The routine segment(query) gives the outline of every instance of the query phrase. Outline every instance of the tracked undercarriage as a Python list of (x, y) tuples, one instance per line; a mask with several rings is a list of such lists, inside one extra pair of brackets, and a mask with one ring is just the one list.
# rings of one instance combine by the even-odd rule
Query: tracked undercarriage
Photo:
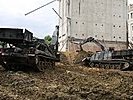
[(133, 65), (129, 62), (121, 59), (118, 60), (118, 59), (115, 60), (110, 60), (98, 61), (98, 60), (90, 62), (89, 61), (85, 61), (87, 62), (83, 64), (86, 66), (92, 68), (97, 68), (110, 69), (124, 70), (128, 70), (132, 68), (129, 68)]
[(22, 29), (16, 29), (4, 28), (0, 28), (0, 40), (2, 44), (2, 46), (0, 49), (0, 64), (7, 70), (11, 70), (15, 71), (20, 70), (27, 70), (31, 69), (37, 71), (42, 71), (42, 72), (47, 68), (54, 68), (55, 64), (55, 62), (59, 61), (59, 55), (57, 51), (57, 47), (55, 50), (53, 47), (55, 45), (49, 45), (45, 44), (43, 39), (39, 39), (35, 38), (32, 37), (32, 33), (27, 30), (25, 30), (24, 34)]
[(19, 57), (15, 56), (8, 56), (10, 55), (6, 56), (6, 55), (4, 56), (3, 54), (1, 64), (6, 70), (11, 70), (16, 71), (21, 70), (25, 71), (27, 70), (42, 71), (42, 72), (49, 68), (52, 69), (55, 67), (55, 63), (56, 61), (49, 58), (47, 58), (41, 55), (29, 56), (20, 56), (22, 57), (18, 56)]

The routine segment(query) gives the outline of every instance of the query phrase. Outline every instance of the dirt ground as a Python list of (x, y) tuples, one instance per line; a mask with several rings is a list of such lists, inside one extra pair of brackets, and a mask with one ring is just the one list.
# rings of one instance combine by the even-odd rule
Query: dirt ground
[[(6, 71), (0, 67), (0, 100), (133, 100), (133, 71), (126, 71), (112, 70), (92, 68), (88, 68), (84, 66), (72, 64), (69, 64), (69, 62), (66, 56), (62, 56), (66, 59), (63, 61), (61, 61), (61, 63), (57, 63), (55, 68), (53, 69), (46, 69), (45, 72), (32, 72), (34, 71), (26, 72), (19, 71), (15, 72), (11, 71)], [(63, 62), (67, 61), (67, 63), (63, 63)], [(77, 55), (76, 58), (77, 60)]]
[(19, 71), (17, 72), (0, 70), (0, 100), (132, 100), (133, 98), (133, 72), (124, 72), (116, 70), (93, 69), (88, 68), (81, 66), (74, 66), (57, 64), (55, 68), (56, 69), (48, 69), (44, 72), (25, 72)]

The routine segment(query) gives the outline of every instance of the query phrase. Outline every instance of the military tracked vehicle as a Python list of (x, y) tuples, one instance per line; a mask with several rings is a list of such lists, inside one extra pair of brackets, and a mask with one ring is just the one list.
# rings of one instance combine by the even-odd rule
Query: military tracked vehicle
[[(58, 41), (56, 41), (55, 45), (47, 45), (44, 41), (43, 39), (34, 38), (32, 33), (29, 31), (25, 29), (26, 30), (21, 29), (9, 28), (0, 28), (0, 41), (1, 46), (0, 51), (0, 64), (7, 70), (15, 70), (13, 71), (22, 70), (32, 69), (36, 71), (43, 71), (47, 68), (53, 67), (55, 66), (55, 62), (59, 61), (59, 59), (58, 48), (54, 48), (54, 47), (58, 47)], [(56, 40), (58, 40), (58, 37), (57, 38)], [(58, 31), (56, 32), (58, 33)], [(58, 36), (58, 34), (56, 35)]]
[[(109, 50), (105, 48), (106, 47), (102, 45), (99, 41), (94, 39), (93, 37), (88, 37), (90, 38), (80, 40), (80, 42), (76, 43), (80, 46), (80, 50), (83, 50), (82, 45), (83, 45), (88, 42), (93, 42), (98, 45), (101, 49), (102, 50), (97, 52), (91, 56), (85, 57), (84, 60), (83, 58), (81, 62), (85, 65), (93, 68), (94, 67), (108, 69), (112, 69), (127, 70), (132, 69), (133, 63), (133, 49), (121, 50), (117, 50), (117, 51), (112, 48), (109, 49)], [(70, 40), (75, 41), (79, 39), (73, 38)]]
[[(130, 56), (133, 56), (133, 52), (133, 50), (129, 51), (131, 50), (122, 50), (120, 51), (101, 51), (94, 54), (93, 56), (84, 58), (82, 61), (86, 66), (93, 67), (108, 69), (115, 69), (124, 70), (128, 70), (132, 69), (133, 64), (132, 57)], [(130, 54), (132, 54), (132, 55), (128, 56)]]

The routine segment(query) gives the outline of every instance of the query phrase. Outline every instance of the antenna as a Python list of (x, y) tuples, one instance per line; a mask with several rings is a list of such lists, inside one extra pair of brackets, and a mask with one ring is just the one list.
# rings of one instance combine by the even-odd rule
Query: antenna
[(25, 14), (25, 16), (26, 16), (42, 8), (58, 0), (54, 0), (52, 1), (47, 3), (31, 11)]

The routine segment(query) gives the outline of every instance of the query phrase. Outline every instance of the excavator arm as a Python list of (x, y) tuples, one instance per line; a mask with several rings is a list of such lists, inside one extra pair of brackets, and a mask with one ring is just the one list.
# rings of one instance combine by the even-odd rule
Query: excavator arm
[(88, 42), (93, 42), (97, 45), (103, 50), (101, 51), (105, 51), (106, 49), (100, 42), (96, 40), (92, 37), (90, 37), (84, 40), (79, 43), (81, 51), (82, 49), (83, 51), (82, 45), (86, 44)]
[(94, 39), (92, 42), (93, 42), (99, 46), (102, 50), (102, 51), (106, 51), (106, 48), (98, 41)]
[[(71, 37), (70, 41), (71, 40), (71, 43), (72, 41), (80, 40), (80, 42), (79, 43), (75, 43), (75, 44), (78, 44), (80, 46), (80, 50), (83, 51), (82, 45), (83, 45), (89, 42), (93, 42), (97, 45), (102, 49), (102, 51), (106, 51), (106, 48), (98, 40), (95, 40), (93, 37), (90, 37), (86, 39), (78, 39), (73, 37)], [(74, 43), (74, 42), (73, 43)]]

